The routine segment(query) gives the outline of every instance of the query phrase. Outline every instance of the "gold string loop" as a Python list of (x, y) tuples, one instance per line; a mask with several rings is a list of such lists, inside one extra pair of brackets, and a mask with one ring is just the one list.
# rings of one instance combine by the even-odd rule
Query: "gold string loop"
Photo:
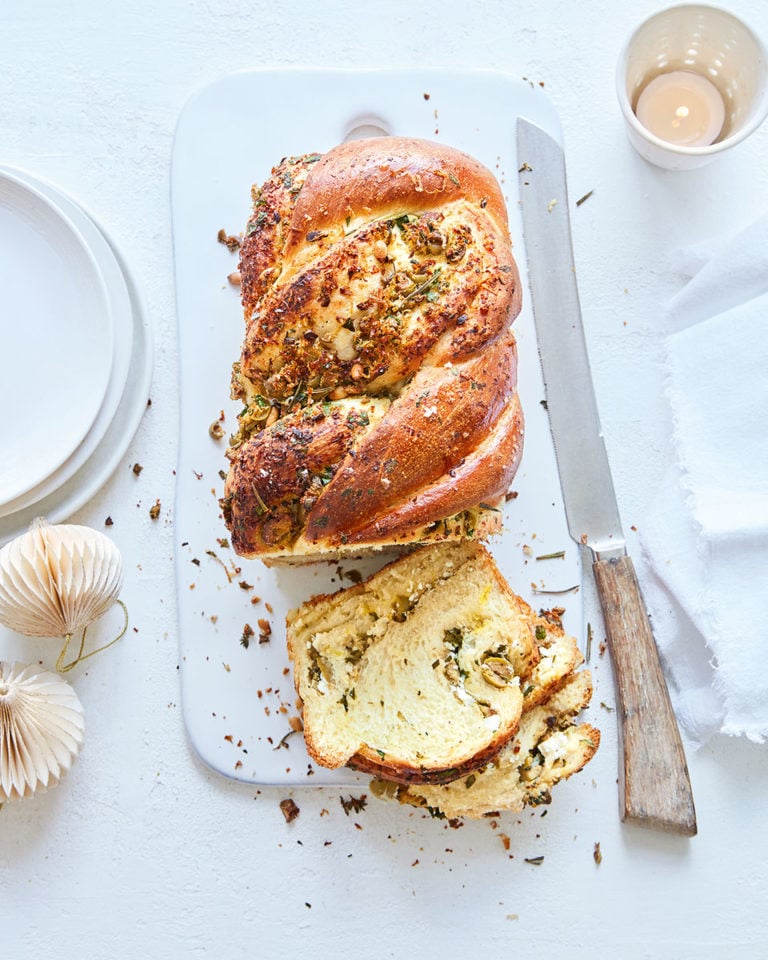
[(125, 621), (120, 633), (112, 640), (94, 650), (84, 653), (87, 626), (83, 628), (77, 655), (68, 665), (64, 663), (72, 638), (72, 634), (67, 634), (64, 638), (64, 645), (58, 656), (56, 664), (56, 670), (61, 673), (66, 673), (85, 660), (105, 650), (122, 639), (127, 631), (129, 620), (128, 610), (124, 602), (117, 598), (116, 603), (123, 608)]

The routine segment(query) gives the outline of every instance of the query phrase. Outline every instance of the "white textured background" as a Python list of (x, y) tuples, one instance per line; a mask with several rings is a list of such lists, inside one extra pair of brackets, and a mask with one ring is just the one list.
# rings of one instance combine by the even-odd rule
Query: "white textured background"
[[(720, 739), (689, 758), (699, 817), (700, 837), (688, 842), (620, 826), (616, 814), (614, 716), (597, 710), (604, 745), (585, 775), (558, 788), (550, 811), (455, 829), (373, 800), (363, 812), (346, 817), (335, 790), (297, 792), (300, 818), (287, 826), (277, 804), (285, 793), (237, 785), (208, 772), (190, 753), (180, 721), (173, 567), (173, 497), (178, 423), (175, 316), (169, 202), (170, 155), (177, 115), (192, 91), (232, 70), (271, 65), (491, 67), (544, 83), (565, 127), (571, 198), (595, 191), (573, 216), (575, 252), (595, 384), (625, 527), (642, 527), (644, 511), (668, 461), (669, 418), (662, 391), (658, 319), (662, 305), (679, 284), (666, 262), (677, 245), (743, 226), (768, 205), (768, 126), (715, 165), (687, 174), (668, 174), (644, 164), (627, 143), (614, 94), (614, 66), (620, 46), (637, 23), (662, 5), (636, 0), (631, 9), (605, 0), (516, 2), (321, 2), (3, 0), (0, 4), (0, 160), (48, 178), (79, 200), (112, 235), (135, 275), (154, 331), (156, 360), (151, 406), (121, 467), (100, 495), (74, 519), (101, 528), (107, 514), (129, 570), (125, 595), (135, 629), (127, 640), (73, 676), (89, 719), (86, 748), (65, 783), (44, 796), (0, 809), (0, 958), (15, 960), (51, 955), (67, 960), (148, 957), (329, 957), (343, 951), (377, 957), (541, 954), (555, 957), (722, 958), (733, 947), (744, 958), (768, 957), (765, 807), (768, 785), (765, 747)], [(734, 0), (726, 5), (768, 39), (768, 7), (760, 0)], [(0, 633), (0, 656), (51, 656)], [(603, 634), (588, 578), (585, 617)], [(611, 667), (593, 656), (593, 667), (605, 690)], [(242, 104), (243, 123), (258, 123), (258, 104)], [(147, 510), (159, 497), (162, 517), (152, 523)], [(598, 867), (591, 853), (599, 840), (604, 860)], [(23, 318), (0, 317), (0, 330)], [(544, 855), (540, 867), (524, 859)]]

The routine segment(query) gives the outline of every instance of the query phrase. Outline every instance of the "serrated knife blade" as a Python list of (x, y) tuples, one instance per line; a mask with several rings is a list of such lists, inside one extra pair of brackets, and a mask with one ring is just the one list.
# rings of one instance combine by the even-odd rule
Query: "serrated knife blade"
[(546, 400), (569, 530), (574, 540), (589, 549), (612, 657), (618, 705), (620, 758), (619, 798), (621, 819), (689, 836), (696, 834), (696, 816), (683, 746), (634, 568), (627, 551), (597, 408), (584, 332), (573, 256), (564, 153), (559, 143), (537, 124), (517, 118), (517, 145), (522, 219), (532, 308), (546, 393)]

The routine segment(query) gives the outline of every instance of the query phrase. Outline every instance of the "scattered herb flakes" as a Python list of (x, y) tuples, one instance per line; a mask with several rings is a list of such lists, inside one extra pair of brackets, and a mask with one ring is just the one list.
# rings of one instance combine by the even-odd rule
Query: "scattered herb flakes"
[(599, 866), (602, 861), (602, 856), (600, 842), (595, 842), (594, 847), (593, 854), (594, 862)]
[(217, 555), (213, 550), (206, 550), (206, 555), (214, 559), (217, 563), (221, 565), (224, 570), (227, 577), (228, 582), (232, 582), (233, 577), (226, 565)]
[(534, 857), (528, 858), (524, 858), (525, 862), (534, 865), (538, 866), (542, 865), (545, 856), (541, 855)]
[(225, 435), (225, 430), (221, 422), (217, 419), (211, 423), (208, 430), (210, 437), (216, 441), (221, 440)]
[(342, 797), (339, 798), (342, 807), (346, 815), (349, 816), (350, 812), (360, 813), (364, 810), (367, 804), (367, 794), (363, 794), (358, 797), (350, 796), (346, 800)]
[(255, 636), (255, 632), (253, 629), (247, 622), (244, 626), (241, 638), (240, 639), (240, 644), (246, 649), (248, 649), (250, 642), (251, 637)]
[(560, 559), (565, 558), (565, 550), (558, 551), (546, 554), (542, 554), (535, 557), (537, 561), (541, 560)]
[(576, 206), (579, 207), (590, 198), (593, 194), (595, 190), (590, 190), (576, 201)]
[(273, 749), (273, 750), (277, 750), (281, 748), (289, 749), (288, 739), (295, 733), (299, 731), (291, 729), (292, 730), (287, 731)]
[(347, 571), (343, 574), (348, 579), (354, 584), (361, 583), (363, 579), (363, 575), (360, 571), (356, 569), (351, 570)]
[(586, 643), (585, 660), (588, 665), (590, 661), (593, 635), (592, 625), (589, 621), (587, 624), (587, 636)]
[(532, 584), (532, 589), (534, 593), (539, 594), (559, 595), (579, 592), (580, 588), (578, 584), (572, 586), (564, 589), (548, 589)]
[(230, 544), (228, 538), (217, 538), (217, 542), (219, 546), (223, 549), (230, 549)]
[(232, 252), (239, 250), (241, 243), (240, 238), (236, 236), (227, 234), (226, 229), (222, 228), (217, 232), (217, 238), (218, 242), (224, 245)]
[(610, 706), (603, 701), (600, 701), (600, 707), (606, 711), (610, 713), (614, 712), (615, 708)]
[(298, 817), (300, 813), (300, 809), (293, 799), (289, 798), (281, 800), (279, 805), (285, 819), (286, 823), (290, 823)]
[(527, 172), (532, 172), (533, 170), (532, 166), (528, 162), (523, 162), (521, 166), (518, 169), (518, 173)]
[(155, 503), (150, 507), (149, 512), (150, 519), (154, 521), (158, 519), (160, 515), (161, 509), (161, 503), (158, 498)]
[(132, 467), (132, 471), (134, 475), (138, 477), (141, 473), (144, 467), (139, 463), (134, 463)]

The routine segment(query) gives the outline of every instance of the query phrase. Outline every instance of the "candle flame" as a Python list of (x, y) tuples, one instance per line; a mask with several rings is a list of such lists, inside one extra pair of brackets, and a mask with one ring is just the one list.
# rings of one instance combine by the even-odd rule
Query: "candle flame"
[(689, 107), (682, 105), (675, 109), (674, 119), (670, 122), (673, 128), (678, 128), (681, 126), (681, 122), (689, 116)]

